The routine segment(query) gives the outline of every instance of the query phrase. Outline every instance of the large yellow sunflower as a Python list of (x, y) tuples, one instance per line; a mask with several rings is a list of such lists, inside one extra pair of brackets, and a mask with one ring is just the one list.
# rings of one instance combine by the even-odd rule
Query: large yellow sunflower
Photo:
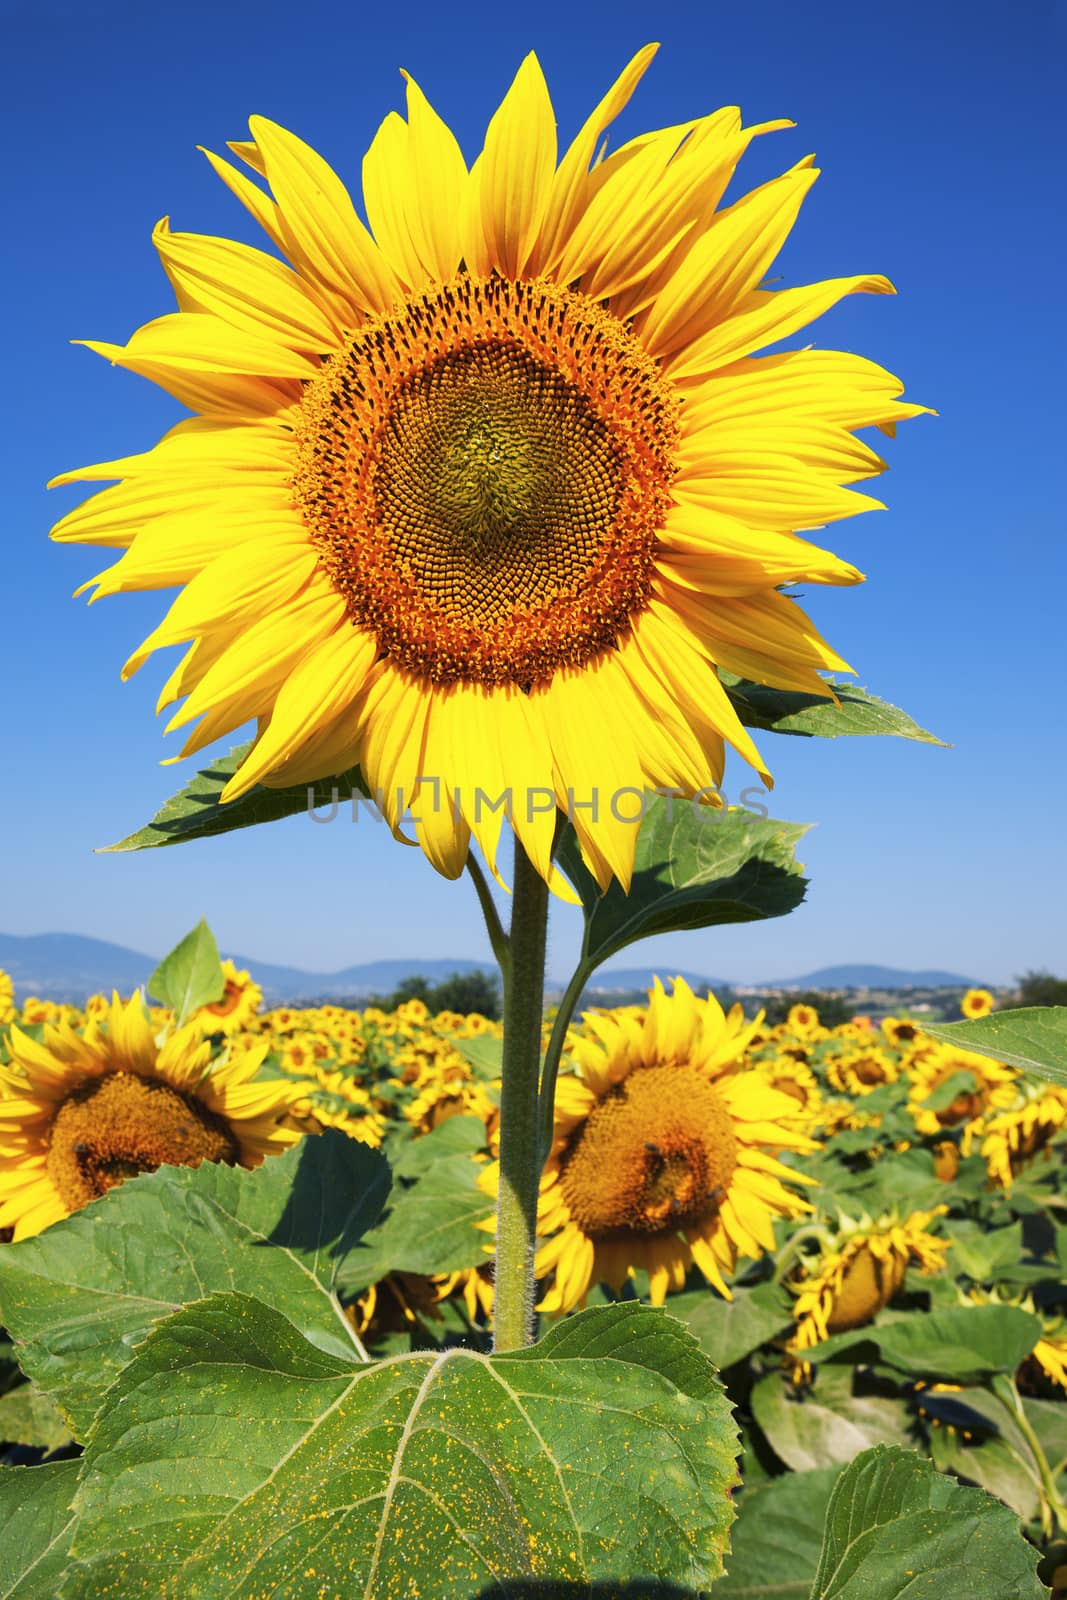
[(160, 695), (160, 707), (185, 699), (169, 726), (193, 724), (184, 755), (256, 718), (258, 741), (224, 792), (230, 800), (259, 782), (288, 786), (359, 765), (396, 829), (410, 801), (421, 845), (439, 871), (458, 876), (473, 833), (493, 863), (505, 809), (535, 866), (548, 877), (556, 804), (572, 809), (584, 856), (600, 883), (630, 878), (636, 830), (627, 791), (667, 784), (690, 796), (721, 779), (726, 742), (762, 773), (762, 762), (719, 681), (718, 667), (777, 686), (828, 695), (821, 669), (848, 669), (783, 589), (792, 584), (855, 584), (862, 574), (800, 533), (880, 504), (847, 486), (880, 473), (885, 464), (854, 432), (916, 416), (897, 379), (857, 355), (810, 348), (757, 357), (854, 292), (892, 293), (886, 278), (865, 274), (772, 291), (762, 286), (817, 174), (811, 156), (723, 209), (721, 201), (749, 141), (787, 121), (744, 128), (734, 107), (640, 136), (596, 161), (601, 136), (624, 107), (655, 52), (646, 46), (627, 65), (558, 160), (554, 112), (536, 56), (526, 56), (469, 171), (455, 138), (409, 78), (406, 116), (387, 115), (361, 165), (366, 225), (341, 180), (312, 148), (264, 116), (250, 119), (251, 138), (230, 147), (247, 172), (210, 153), (211, 166), (261, 226), (276, 254), (158, 224), (153, 237), (179, 308), (139, 328), (126, 345), (83, 341), (111, 361), (157, 382), (193, 411), (148, 452), (68, 473), (54, 482), (121, 479), (60, 520), (53, 537), (125, 550), (94, 582), (96, 596), (179, 585), (172, 609), (126, 664), (130, 674), (162, 645), (190, 646)]
[[(693, 1262), (722, 1295), (730, 1296), (724, 1279), (742, 1256), (756, 1258), (775, 1247), (773, 1223), (777, 1217), (795, 1218), (812, 1208), (785, 1184), (811, 1181), (776, 1158), (775, 1151), (811, 1151), (817, 1146), (797, 1128), (797, 1101), (771, 1087), (761, 1071), (736, 1069), (749, 1030), (726, 1018), (714, 997), (699, 1001), (683, 980), (677, 979), (669, 997), (657, 979), (646, 1013), (589, 1013), (573, 1054), (581, 1076), (561, 1076), (557, 1088), (554, 1144), (542, 1179), (539, 1202), (537, 1276), (554, 1278), (541, 1303), (548, 1312), (565, 1312), (583, 1300), (591, 1285), (603, 1280), (618, 1293), (633, 1269), (647, 1270), (651, 1302), (661, 1304), (669, 1289), (680, 1289)], [(479, 1181), (494, 1193), (494, 1167)]]
[(266, 1154), (279, 1153), (301, 1138), (304, 1130), (289, 1112), (307, 1096), (307, 1084), (254, 1080), (268, 1048), (268, 1041), (211, 1063), (211, 1046), (196, 1021), (159, 1042), (152, 1030), (139, 994), (126, 1003), (115, 997), (104, 1027), (91, 1021), (82, 1035), (65, 1024), (47, 1027), (41, 1044), (13, 1026), (10, 1064), (0, 1068), (0, 1228), (12, 1227), (14, 1240), (33, 1235), (98, 1197), (128, 1177), (168, 1164), (195, 1166), (208, 1159), (255, 1168)]

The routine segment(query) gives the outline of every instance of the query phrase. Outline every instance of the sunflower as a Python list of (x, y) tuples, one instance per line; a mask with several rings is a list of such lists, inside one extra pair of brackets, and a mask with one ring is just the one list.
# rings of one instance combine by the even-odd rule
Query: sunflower
[(906, 1063), (910, 1082), (908, 1106), (918, 1132), (928, 1135), (938, 1135), (948, 1129), (962, 1129), (961, 1151), (966, 1156), (976, 1135), (983, 1130), (985, 1119), (1012, 1106), (1016, 1098), (1015, 1084), (1019, 1075), (1016, 1069), (977, 1054), (946, 1045), (924, 1044), (912, 1052)]
[(986, 1122), (980, 1152), (986, 1162), (990, 1178), (1005, 1189), (1010, 1189), (1014, 1180), (1029, 1161), (1050, 1145), (1052, 1141), (1067, 1125), (1067, 1089), (1044, 1083), (1027, 1083), (1021, 1080), (1017, 1086), (1017, 1102)]
[(14, 993), (14, 986), (12, 980), (6, 971), (0, 968), (0, 1026), (5, 1025), (15, 1017)]
[(990, 1014), (994, 1009), (995, 1001), (993, 994), (986, 989), (972, 988), (965, 993), (960, 1003), (961, 1014), (966, 1018), (974, 1019), (983, 1017)]
[(915, 1212), (902, 1221), (889, 1216), (857, 1222), (842, 1217), (836, 1242), (822, 1250), (816, 1259), (805, 1261), (797, 1278), (790, 1285), (797, 1297), (794, 1309), (795, 1329), (787, 1347), (795, 1353), (809, 1349), (832, 1334), (847, 1331), (870, 1322), (900, 1292), (908, 1266), (914, 1261), (926, 1275), (941, 1271), (950, 1242), (936, 1237), (928, 1230), (933, 1221), (948, 1210), (941, 1205), (929, 1211)]
[(878, 1088), (895, 1082), (900, 1074), (899, 1064), (877, 1047), (871, 1046), (866, 1048), (847, 1052), (831, 1059), (826, 1064), (826, 1079), (834, 1090), (856, 1097), (866, 1096)]
[(167, 1164), (198, 1166), (205, 1159), (256, 1167), (267, 1154), (283, 1152), (304, 1134), (290, 1111), (306, 1095), (306, 1086), (274, 1081), (253, 1082), (268, 1048), (236, 1049), (213, 1065), (210, 1044), (195, 1021), (158, 1043), (137, 994), (126, 1004), (114, 997), (105, 1027), (91, 1022), (83, 1035), (64, 1024), (46, 1027), (42, 1044), (12, 1027), (10, 1064), (0, 1069), (0, 1228), (11, 1226), (15, 1240), (35, 1234), (92, 1201), (128, 1177)]
[(224, 991), (220, 999), (201, 1008), (197, 1015), (205, 1032), (231, 1035), (244, 1031), (253, 1025), (262, 999), (262, 990), (251, 978), (247, 970), (238, 970), (233, 962), (227, 959), (221, 963), (224, 979)]
[(766, 769), (720, 682), (717, 669), (830, 698), (822, 669), (848, 670), (784, 588), (862, 581), (856, 568), (798, 534), (881, 504), (849, 486), (878, 474), (886, 463), (854, 433), (873, 424), (887, 434), (925, 408), (900, 401), (901, 382), (857, 355), (810, 348), (760, 356), (852, 293), (892, 293), (886, 278), (865, 274), (772, 291), (763, 286), (817, 174), (811, 156), (724, 208), (720, 204), (746, 146), (784, 121), (744, 128), (732, 107), (641, 136), (594, 162), (601, 136), (627, 103), (656, 50), (647, 46), (628, 63), (557, 163), (555, 116), (537, 57), (526, 56), (469, 171), (454, 136), (408, 77), (406, 116), (387, 115), (361, 164), (367, 227), (339, 176), (297, 136), (259, 115), (231, 150), (253, 177), (213, 153), (207, 159), (279, 253), (157, 225), (153, 238), (179, 305), (120, 344), (83, 341), (108, 360), (156, 381), (193, 412), (148, 452), (67, 473), (54, 482), (120, 479), (59, 521), (54, 538), (123, 548), (121, 560), (92, 580), (96, 596), (178, 585), (182, 593), (125, 667), (127, 676), (164, 645), (190, 646), (160, 696), (161, 707), (185, 699), (169, 726), (192, 725), (183, 756), (256, 718), (258, 739), (223, 793), (229, 801), (258, 784), (299, 784), (358, 764), (395, 830), (410, 803), (422, 848), (441, 873), (459, 875), (473, 834), (493, 862), (505, 811), (533, 863), (550, 877), (555, 805), (571, 810), (585, 859), (600, 884), (629, 880), (637, 831), (619, 793), (667, 784), (690, 797), (719, 782), (728, 743), (763, 776)]
[[(732, 1025), (712, 995), (700, 1001), (679, 977), (669, 997), (657, 979), (645, 1013), (588, 1013), (572, 1056), (582, 1076), (563, 1076), (558, 1083), (554, 1141), (541, 1183), (538, 1220), (537, 1276), (554, 1278), (540, 1305), (547, 1312), (565, 1312), (581, 1302), (594, 1282), (604, 1281), (618, 1293), (635, 1268), (648, 1271), (651, 1303), (661, 1305), (668, 1290), (681, 1288), (691, 1263), (728, 1299), (724, 1275), (733, 1271), (740, 1256), (755, 1258), (774, 1248), (774, 1219), (796, 1217), (812, 1208), (785, 1185), (812, 1181), (777, 1159), (773, 1151), (814, 1151), (816, 1144), (796, 1128), (797, 1104), (791, 1097), (772, 1088), (757, 1070), (735, 1070), (747, 1031)], [(478, 1181), (489, 1192), (495, 1192), (496, 1163)]]
[(910, 1044), (920, 1036), (921, 1031), (920, 1024), (912, 1019), (901, 1017), (887, 1017), (881, 1024), (883, 1033), (890, 1045), (899, 1048)]
[(786, 1019), (786, 1024), (789, 1031), (804, 1036), (810, 1036), (816, 1033), (820, 1026), (818, 1009), (806, 1003), (799, 1003), (791, 1006)]
[(756, 1069), (774, 1090), (788, 1096), (797, 1103), (792, 1117), (806, 1123), (818, 1122), (823, 1112), (823, 1100), (818, 1081), (810, 1068), (804, 1063), (786, 1055), (779, 1054), (769, 1060), (756, 1062)]

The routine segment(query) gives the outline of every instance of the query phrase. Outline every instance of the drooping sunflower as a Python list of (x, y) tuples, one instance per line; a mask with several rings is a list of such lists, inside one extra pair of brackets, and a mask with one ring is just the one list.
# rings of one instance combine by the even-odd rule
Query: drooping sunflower
[[(565, 1312), (581, 1302), (595, 1282), (604, 1281), (618, 1293), (634, 1269), (648, 1272), (651, 1303), (661, 1305), (669, 1289), (680, 1289), (693, 1263), (719, 1292), (730, 1297), (725, 1279), (741, 1257), (757, 1258), (774, 1247), (773, 1222), (810, 1211), (810, 1204), (786, 1186), (811, 1180), (777, 1159), (777, 1153), (818, 1148), (797, 1126), (797, 1102), (771, 1087), (759, 1071), (736, 1069), (746, 1032), (731, 1027), (714, 997), (701, 1000), (678, 978), (669, 997), (657, 979), (645, 1013), (589, 1013), (573, 1054), (581, 1076), (565, 1075), (558, 1082), (553, 1147), (543, 1175), (539, 1200), (536, 1275), (553, 1280), (540, 1305), (547, 1312)], [(495, 1192), (495, 1163), (479, 1179), (488, 1192)]]
[(268, 1045), (236, 1050), (213, 1064), (210, 1044), (195, 1021), (158, 1043), (138, 994), (125, 1004), (115, 996), (105, 1026), (90, 1022), (83, 1035), (65, 1024), (47, 1026), (41, 1044), (13, 1026), (10, 1064), (0, 1068), (0, 1228), (12, 1227), (14, 1240), (34, 1235), (139, 1172), (153, 1171), (162, 1164), (198, 1165), (206, 1159), (255, 1168), (267, 1154), (280, 1153), (302, 1137), (305, 1130), (290, 1113), (306, 1094), (306, 1086), (282, 1081), (255, 1081)]
[(341, 180), (312, 148), (264, 116), (250, 119), (251, 139), (230, 146), (243, 168), (209, 153), (211, 166), (261, 226), (276, 254), (158, 224), (153, 237), (179, 308), (141, 327), (126, 344), (83, 341), (111, 361), (156, 381), (193, 411), (148, 452), (68, 473), (54, 482), (120, 479), (58, 522), (53, 537), (125, 550), (94, 582), (96, 596), (179, 585), (169, 613), (126, 664), (128, 675), (163, 645), (190, 647), (159, 696), (161, 708), (185, 697), (170, 726), (194, 724), (184, 755), (255, 719), (259, 737), (223, 796), (330, 775), (357, 762), (394, 828), (410, 801), (422, 847), (440, 872), (459, 875), (473, 832), (492, 863), (505, 811), (537, 869), (549, 877), (555, 806), (572, 807), (584, 857), (600, 883), (630, 878), (636, 830), (617, 794), (666, 784), (690, 796), (720, 780), (727, 743), (763, 774), (763, 763), (722, 687), (716, 669), (826, 696), (822, 669), (848, 670), (784, 588), (860, 582), (858, 569), (798, 534), (880, 504), (848, 486), (880, 473), (885, 462), (854, 433), (918, 415), (896, 378), (856, 355), (811, 348), (758, 356), (854, 292), (892, 293), (886, 278), (864, 274), (774, 291), (762, 286), (817, 174), (809, 156), (725, 208), (720, 201), (749, 142), (786, 122), (745, 127), (732, 107), (641, 136), (594, 161), (601, 136), (625, 106), (655, 51), (647, 46), (624, 68), (557, 163), (555, 116), (537, 57), (526, 56), (469, 171), (454, 136), (409, 78), (406, 117), (389, 113), (362, 162), (366, 225)]
[(973, 1019), (980, 1018), (990, 1014), (993, 1010), (995, 1005), (995, 998), (991, 992), (985, 989), (977, 988), (972, 988), (965, 993), (960, 1003), (961, 1014), (966, 1018)]
[(876, 1221), (840, 1218), (838, 1236), (832, 1248), (823, 1248), (816, 1258), (806, 1261), (790, 1286), (797, 1295), (794, 1309), (795, 1327), (787, 1348), (798, 1353), (811, 1348), (832, 1334), (847, 1331), (871, 1321), (900, 1292), (909, 1263), (916, 1263), (924, 1274), (933, 1275), (942, 1269), (950, 1242), (929, 1232), (931, 1223), (948, 1209), (940, 1206), (928, 1211), (916, 1212), (902, 1220), (888, 1215)]
[(1046, 1083), (1031, 1083), (1021, 1079), (1016, 1086), (1016, 1102), (986, 1121), (980, 1152), (986, 1162), (990, 1178), (1005, 1189), (1009, 1189), (1024, 1167), (1040, 1153), (1048, 1149), (1053, 1140), (1067, 1128), (1067, 1089)]
[(968, 1156), (974, 1138), (983, 1130), (985, 1119), (1011, 1107), (1016, 1097), (1015, 1083), (1019, 1076), (1016, 1069), (973, 1052), (931, 1043), (914, 1049), (907, 1061), (909, 1088), (908, 1108), (914, 1119), (917, 1131), (926, 1135), (937, 1135), (949, 1129), (961, 1129), (961, 1153)]
[(238, 970), (232, 960), (226, 959), (221, 962), (224, 978), (224, 992), (220, 999), (202, 1007), (197, 1014), (205, 1032), (231, 1035), (245, 1031), (253, 1025), (262, 1000), (262, 988), (252, 980), (248, 970)]

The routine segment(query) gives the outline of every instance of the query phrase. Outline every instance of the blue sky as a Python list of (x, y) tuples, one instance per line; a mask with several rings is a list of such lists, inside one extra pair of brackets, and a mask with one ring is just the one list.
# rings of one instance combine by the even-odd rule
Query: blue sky
[[(476, 7), (299, 4), (145, 6), (138, 0), (41, 0), (5, 10), (6, 43), (8, 377), (5, 656), (7, 776), (1, 795), (6, 888), (0, 922), (7, 932), (78, 931), (161, 953), (203, 913), (224, 945), (263, 959), (326, 967), (385, 956), (481, 956), (488, 951), (468, 885), (439, 881), (421, 856), (367, 823), (315, 828), (305, 818), (185, 848), (122, 858), (91, 853), (146, 820), (193, 767), (170, 768), (153, 707), (167, 664), (155, 662), (124, 687), (118, 667), (163, 611), (163, 596), (129, 596), (87, 608), (71, 591), (106, 563), (97, 550), (49, 545), (46, 529), (79, 494), (42, 487), (59, 470), (149, 447), (181, 412), (163, 392), (66, 341), (83, 336), (123, 342), (137, 325), (174, 307), (149, 234), (165, 212), (175, 228), (254, 239), (244, 215), (195, 149), (243, 137), (249, 113), (270, 115), (316, 145), (351, 183), (381, 117), (402, 104), (401, 66), (412, 72), (472, 155), (524, 52), (538, 50), (566, 139), (634, 49), (657, 36), (663, 48), (614, 133), (615, 139), (737, 103), (748, 123), (789, 115), (798, 128), (757, 141), (738, 175), (746, 189), (814, 150), (824, 171), (777, 266), (784, 283), (876, 270), (896, 281), (898, 298), (853, 297), (815, 326), (816, 343), (863, 351), (906, 378), (910, 395), (941, 412), (903, 427), (878, 487), (890, 510), (836, 526), (830, 544), (869, 574), (862, 589), (814, 592), (808, 609), (863, 682), (953, 743), (948, 751), (894, 741), (762, 739), (777, 780), (773, 814), (816, 825), (801, 852), (814, 881), (805, 908), (777, 922), (655, 941), (647, 960), (736, 979), (778, 977), (842, 959), (943, 967), (999, 982), (1032, 965), (1067, 969), (1063, 935), (1062, 742), (1064, 555), (1060, 478), (1064, 423), (1058, 284), (1063, 257), (1062, 93), (1065, 35), (1052, 3), (901, 5), (679, 2), (668, 8), (602, 4)], [(562, 974), (578, 942), (574, 913), (554, 916), (549, 965)], [(749, 780), (738, 762), (725, 779), (730, 799)]]

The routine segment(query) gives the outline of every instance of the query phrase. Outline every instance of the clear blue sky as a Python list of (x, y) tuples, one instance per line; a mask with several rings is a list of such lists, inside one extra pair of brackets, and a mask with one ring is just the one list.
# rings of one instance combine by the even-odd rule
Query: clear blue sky
[[(902, 428), (879, 488), (891, 509), (836, 526), (829, 543), (870, 575), (864, 588), (812, 594), (814, 617), (866, 684), (954, 743), (949, 751), (888, 741), (762, 739), (776, 776), (775, 815), (817, 824), (802, 852), (814, 881), (806, 908), (779, 922), (656, 941), (647, 959), (738, 979), (782, 976), (841, 959), (945, 967), (998, 982), (1033, 964), (1066, 970), (1062, 809), (1065, 565), (1063, 492), (1062, 198), (1064, 12), (1043, 0), (895, 5), (719, 3), (458, 6), (287, 3), (146, 5), (140, 0), (44, 0), (5, 7), (7, 464), (4, 736), (10, 773), (2, 791), (5, 888), (0, 923), (10, 933), (74, 930), (160, 953), (204, 913), (224, 945), (261, 958), (324, 967), (384, 956), (480, 956), (488, 952), (469, 888), (439, 881), (420, 856), (369, 825), (315, 828), (305, 818), (187, 848), (122, 858), (91, 853), (146, 820), (192, 767), (170, 768), (152, 706), (168, 664), (155, 662), (123, 687), (119, 665), (162, 612), (165, 596), (128, 596), (89, 608), (69, 597), (107, 553), (48, 544), (45, 531), (78, 494), (42, 488), (56, 471), (149, 447), (181, 412), (159, 389), (66, 342), (79, 336), (118, 341), (173, 305), (148, 235), (164, 212), (178, 229), (253, 238), (243, 213), (194, 148), (245, 136), (249, 113), (268, 114), (319, 147), (350, 182), (382, 116), (403, 104), (399, 66), (411, 71), (472, 154), (522, 55), (537, 49), (567, 138), (636, 46), (658, 36), (663, 48), (614, 134), (617, 139), (736, 102), (749, 122), (789, 115), (799, 126), (757, 142), (741, 171), (747, 188), (814, 149), (824, 172), (778, 265), (784, 283), (876, 270), (896, 281), (897, 299), (853, 297), (815, 327), (816, 343), (863, 351), (906, 378), (911, 396), (941, 411)], [(573, 913), (554, 918), (551, 967), (561, 973), (577, 942)], [(748, 779), (739, 763), (726, 776), (730, 795)]]

